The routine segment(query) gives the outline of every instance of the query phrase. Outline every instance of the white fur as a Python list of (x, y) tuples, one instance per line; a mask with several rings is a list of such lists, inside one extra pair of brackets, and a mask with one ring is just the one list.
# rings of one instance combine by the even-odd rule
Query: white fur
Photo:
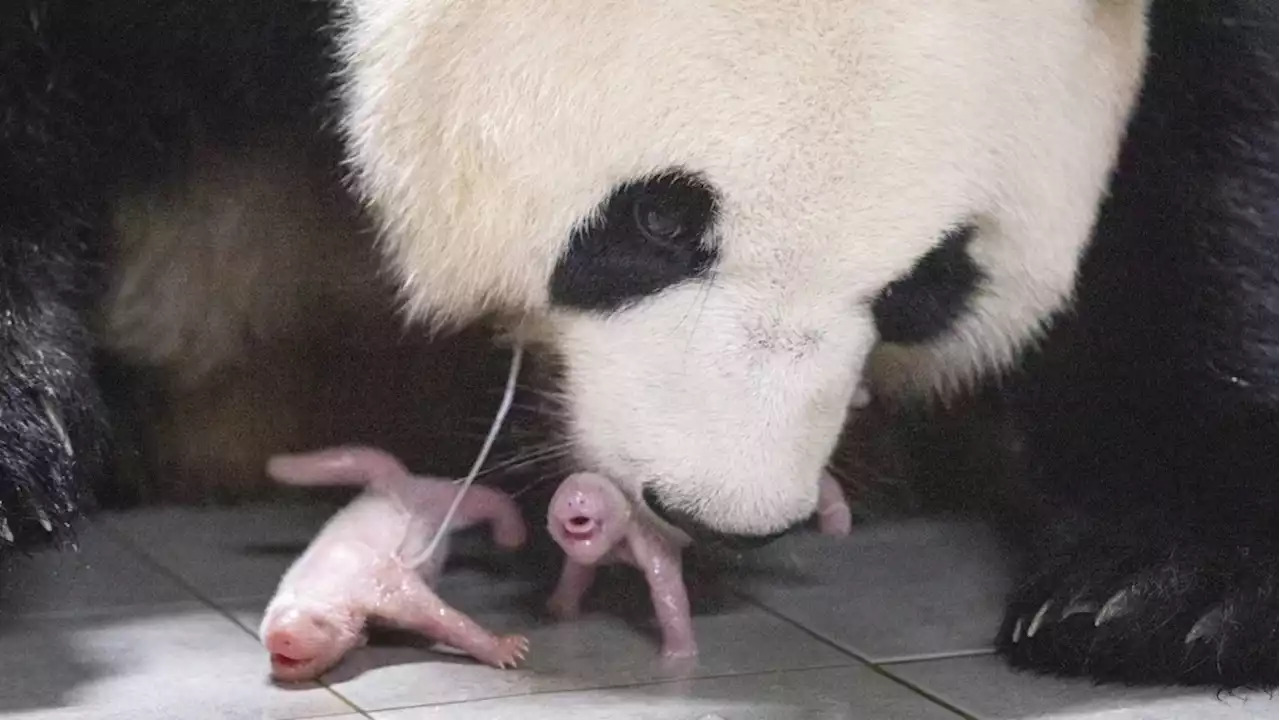
[[(881, 287), (902, 274), (956, 222), (974, 222), (980, 229), (969, 251), (990, 281), (952, 332), (925, 348), (883, 348), (872, 357), (878, 381), (894, 390), (945, 388), (1007, 362), (1067, 298), (1138, 82), (1145, 49), (1141, 0), (960, 0), (944, 3), (853, 0), (347, 0), (342, 26), (347, 132), (358, 186), (384, 223), (386, 252), (414, 316), (456, 323), (494, 309), (541, 315), (566, 363), (570, 421), (580, 460), (636, 495), (645, 482), (716, 528), (753, 533), (775, 530), (809, 516), (817, 500), (817, 482), (876, 337), (867, 303)], [(609, 317), (549, 308), (547, 281), (572, 232), (618, 183), (675, 166), (701, 172), (722, 196), (716, 235), (722, 256), (710, 280), (678, 286)]]

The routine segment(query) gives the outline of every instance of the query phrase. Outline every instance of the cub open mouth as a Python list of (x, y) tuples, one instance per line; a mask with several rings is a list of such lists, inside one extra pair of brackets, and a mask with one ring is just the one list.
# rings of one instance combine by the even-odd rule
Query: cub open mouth
[(296, 668), (306, 663), (308, 659), (302, 658), (295, 658), (279, 653), (272, 653), (271, 658), (272, 664), (283, 668), (290, 669)]
[(596, 532), (598, 528), (598, 523), (592, 518), (585, 516), (575, 516), (568, 519), (563, 525), (564, 533), (569, 537), (575, 539), (584, 539), (588, 538)]

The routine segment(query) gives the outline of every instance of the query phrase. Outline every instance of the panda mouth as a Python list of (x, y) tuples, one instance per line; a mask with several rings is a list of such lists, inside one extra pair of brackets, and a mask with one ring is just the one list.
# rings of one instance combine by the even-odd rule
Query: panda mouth
[(799, 526), (794, 526), (775, 532), (764, 535), (745, 535), (727, 534), (708, 528), (701, 522), (685, 513), (665, 507), (651, 488), (645, 488), (642, 494), (645, 504), (657, 519), (688, 537), (693, 543), (709, 547), (717, 547), (733, 551), (743, 551), (762, 547), (771, 543), (789, 533)]

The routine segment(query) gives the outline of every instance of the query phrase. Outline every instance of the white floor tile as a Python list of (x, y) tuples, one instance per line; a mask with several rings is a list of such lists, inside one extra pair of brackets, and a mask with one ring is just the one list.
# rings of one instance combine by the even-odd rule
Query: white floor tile
[(217, 720), (298, 718), (351, 712), (353, 708), (329, 691), (318, 687), (293, 691), (276, 688), (268, 682), (266, 657), (249, 636), (224, 616), (197, 604), (140, 612), (88, 617), (9, 621), (0, 627), (0, 715), (9, 720)]
[[(239, 601), (270, 598), (284, 573), (337, 509), (334, 505), (315, 504), (260, 504), (221, 509), (194, 509), (172, 508), (143, 510), (109, 516), (110, 526), (158, 563), (182, 578), (204, 596), (216, 601)], [(453, 558), (487, 551), (477, 532), (457, 536), (453, 543)], [(450, 583), (484, 582), (485, 574), (476, 571), (455, 573)]]
[(374, 720), (561, 720), (565, 718), (625, 718), (629, 720), (788, 720), (795, 718), (830, 720), (941, 720), (959, 717), (863, 666), (674, 682), (652, 685), (544, 695), (373, 713)]
[(44, 550), (29, 556), (6, 552), (0, 564), (0, 616), (63, 616), (157, 605), (193, 600), (192, 595), (177, 583), (113, 540), (110, 534), (95, 525), (87, 525), (79, 531), (79, 550)]
[(1063, 680), (1015, 672), (993, 655), (891, 665), (885, 669), (962, 710), (985, 720), (1020, 720), (1034, 718), (1064, 720), (1274, 720), (1280, 711), (1277, 697), (1259, 693), (1236, 696), (1219, 696), (1211, 690), (1179, 688), (1128, 688), (1113, 686), (1097, 686), (1087, 681)]
[[(364, 648), (324, 679), (335, 688), (282, 689), (269, 683), (267, 656), (251, 633), (285, 569), (334, 508), (318, 505), (147, 511), (106, 517), (106, 528), (86, 530), (81, 554), (55, 553), (7, 560), (0, 611), (0, 717), (17, 720), (106, 720), (359, 718), (358, 707), (382, 720), (430, 718), (650, 718), (654, 720), (736, 720), (740, 718), (846, 718), (928, 720), (959, 716), (794, 626), (789, 619), (851, 651), (877, 661), (983, 652), (995, 630), (1007, 585), (1003, 558), (989, 532), (971, 525), (925, 521), (862, 527), (842, 542), (809, 535), (790, 538), (743, 558), (734, 574), (739, 585), (769, 611), (745, 603), (699, 614), (696, 623), (703, 656), (694, 667), (667, 667), (660, 661), (652, 615), (639, 584), (614, 575), (581, 621), (554, 624), (528, 612), (541, 599), (519, 580), (466, 568), (441, 582), (441, 596), (498, 632), (525, 632), (533, 642), (527, 668), (501, 672), (412, 643)], [(1218, 698), (1211, 691), (1104, 688), (1013, 673), (991, 656), (889, 664), (885, 670), (968, 714), (993, 720), (1048, 718), (1087, 720), (1253, 720), (1278, 716), (1275, 697)], [(141, 551), (234, 615), (243, 627), (192, 599), (183, 586), (133, 553)], [(459, 555), (483, 552), (485, 544), (463, 538)]]
[[(430, 703), (453, 702), (543, 692), (649, 682), (663, 679), (714, 676), (843, 665), (858, 661), (810, 637), (795, 627), (754, 608), (744, 607), (695, 618), (695, 627), (702, 652), (695, 664), (665, 664), (660, 657), (656, 629), (603, 613), (592, 613), (574, 621), (558, 623), (518, 611), (472, 613), (477, 621), (496, 632), (525, 634), (532, 643), (527, 664), (520, 669), (501, 671), (483, 666), (470, 659), (453, 657), (421, 647), (368, 646), (353, 654), (346, 663), (324, 679), (364, 711)], [(445, 597), (469, 613), (477, 605), (458, 595)]]
[(112, 515), (106, 519), (114, 529), (157, 562), (180, 576), (208, 598), (235, 599), (269, 596), (292, 561), (304, 548), (334, 509), (326, 505), (273, 505), (264, 504), (229, 508), (170, 508), (150, 509)]
[(1009, 584), (1004, 557), (990, 531), (976, 524), (927, 521), (858, 526), (850, 537), (837, 540), (810, 534), (792, 536), (745, 557), (743, 587), (762, 604), (874, 662), (941, 656), (988, 650), (997, 629)]

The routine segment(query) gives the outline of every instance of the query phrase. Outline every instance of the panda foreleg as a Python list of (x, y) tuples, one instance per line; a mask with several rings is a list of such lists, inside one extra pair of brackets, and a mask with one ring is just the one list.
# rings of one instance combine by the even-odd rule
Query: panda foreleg
[(55, 218), (39, 226), (14, 227), (12, 205), (3, 204), (10, 211), (0, 219), (0, 547), (42, 537), (39, 530), (63, 536), (86, 500), (83, 483), (100, 465), (106, 433), (103, 412), (92, 372), (92, 340), (78, 296), (93, 272), (77, 251), (59, 246), (72, 241), (79, 229)]
[(97, 190), (96, 148), (67, 63), (45, 37), (47, 22), (20, 3), (0, 12), (0, 43), (5, 55), (5, 69), (0, 84), (0, 222), (0, 553), (12, 546), (69, 536), (71, 523), (86, 502), (84, 483), (100, 468), (106, 424), (92, 370), (93, 340), (87, 320), (97, 297), (99, 235), (106, 224)]

